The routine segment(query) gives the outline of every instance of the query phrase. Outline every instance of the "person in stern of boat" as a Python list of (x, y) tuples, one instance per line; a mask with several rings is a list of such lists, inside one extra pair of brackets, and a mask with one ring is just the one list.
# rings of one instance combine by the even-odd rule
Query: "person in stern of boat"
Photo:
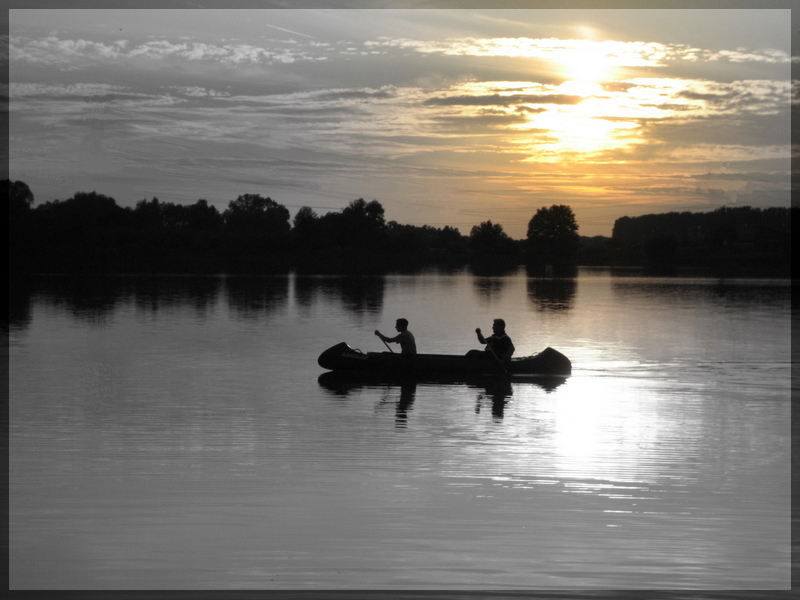
[(404, 318), (396, 319), (395, 327), (398, 332), (397, 336), (391, 338), (383, 335), (377, 330), (373, 333), (380, 338), (384, 343), (388, 342), (400, 344), (401, 350), (401, 354), (405, 356), (416, 356), (416, 347), (414, 335), (408, 329), (408, 320)]
[(493, 334), (487, 338), (483, 336), (480, 327), (475, 330), (480, 343), (486, 344), (487, 350), (470, 350), (466, 356), (472, 358), (496, 360), (502, 364), (508, 362), (511, 358), (515, 350), (512, 340), (505, 332), (505, 321), (502, 319), (495, 319), (492, 326)]

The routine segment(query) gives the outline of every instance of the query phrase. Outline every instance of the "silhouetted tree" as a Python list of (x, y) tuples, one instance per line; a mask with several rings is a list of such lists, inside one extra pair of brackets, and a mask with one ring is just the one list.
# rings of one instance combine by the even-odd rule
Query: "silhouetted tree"
[(72, 198), (64, 201), (56, 200), (37, 207), (35, 211), (47, 216), (49, 222), (58, 229), (76, 236), (92, 231), (96, 233), (124, 225), (127, 220), (126, 210), (117, 205), (114, 198), (93, 192), (76, 192)]
[(21, 271), (27, 269), (30, 263), (31, 239), (31, 207), (34, 201), (34, 196), (27, 184), (21, 181), (12, 181), (7, 179), (3, 181), (2, 186), (8, 191), (8, 223), (9, 233), (8, 238), (9, 268), (11, 272)]
[(293, 247), (296, 255), (307, 257), (318, 253), (323, 249), (324, 241), (321, 236), (321, 222), (320, 218), (312, 208), (307, 206), (304, 206), (299, 209), (294, 218), (291, 233)]
[(136, 204), (133, 210), (133, 222), (138, 227), (148, 229), (161, 229), (164, 225), (164, 216), (162, 210), (162, 206), (158, 198), (154, 197), (149, 201), (143, 199)]
[(579, 246), (578, 226), (571, 208), (566, 205), (553, 205), (549, 207), (541, 207), (528, 222), (527, 241), (528, 257), (532, 262), (546, 264), (563, 264), (573, 261)]
[(339, 222), (339, 242), (342, 247), (363, 249), (368, 248), (374, 251), (382, 250), (386, 239), (386, 225), (384, 217), (384, 208), (376, 199), (367, 203), (362, 197), (353, 201), (342, 210)]
[(437, 244), (439, 231), (429, 225), (420, 226), (399, 224), (395, 221), (390, 221), (387, 226), (389, 244), (388, 249), (389, 253), (395, 256), (411, 257), (420, 258), (431, 251)]
[(343, 215), (349, 218), (366, 221), (377, 227), (382, 227), (385, 225), (384, 214), (384, 209), (380, 202), (373, 200), (368, 203), (362, 198), (353, 201), (346, 207), (342, 211)]
[(438, 246), (442, 248), (450, 258), (458, 260), (466, 257), (468, 242), (468, 237), (461, 234), (458, 228), (446, 226), (439, 230), (438, 241)]
[(54, 271), (72, 270), (95, 271), (112, 269), (112, 263), (120, 257), (115, 254), (120, 248), (124, 232), (130, 221), (130, 211), (119, 207), (114, 199), (94, 192), (76, 192), (73, 197), (65, 201), (55, 200), (36, 207), (31, 214), (36, 230), (36, 251), (41, 268)]
[(444, 262), (451, 265), (463, 262), (466, 257), (466, 239), (457, 229), (447, 226), (439, 230), (429, 225), (414, 225), (400, 224), (395, 221), (390, 221), (387, 225), (387, 236), (388, 240), (386, 250), (393, 264), (400, 268), (415, 268), (427, 264), (437, 263), (441, 266)]
[(223, 220), (222, 216), (214, 206), (208, 204), (207, 200), (200, 199), (194, 204), (184, 207), (183, 219), (185, 226), (191, 230), (197, 231), (218, 232), (222, 229), (223, 224)]
[(501, 224), (495, 224), (489, 220), (472, 227), (469, 238), (469, 247), (471, 251), (476, 257), (499, 256), (503, 256), (510, 257), (516, 253), (516, 244), (505, 232)]
[(264, 272), (283, 268), (288, 259), (288, 247), (290, 227), (290, 214), (287, 208), (269, 198), (264, 198), (257, 194), (245, 194), (230, 202), (223, 215), (224, 222), (223, 249), (222, 253), (225, 257), (226, 269), (231, 272)]
[(791, 272), (790, 260), (791, 214), (794, 209), (776, 207), (764, 209), (744, 207), (722, 207), (706, 213), (675, 212), (618, 218), (615, 222), (612, 235), (620, 264), (636, 264), (662, 270), (674, 267), (696, 267), (709, 268), (720, 274), (768, 274), (780, 276)]
[(248, 236), (267, 237), (273, 239), (278, 239), (288, 234), (290, 227), (290, 213), (287, 209), (270, 198), (264, 198), (257, 194), (245, 194), (230, 202), (228, 208), (223, 215), (226, 230), (230, 233), (237, 236)]
[(311, 207), (303, 206), (297, 212), (293, 220), (293, 230), (296, 236), (305, 239), (310, 238), (315, 232), (319, 221), (319, 217), (317, 214)]
[(660, 234), (647, 239), (643, 245), (645, 265), (649, 271), (661, 274), (668, 274), (673, 272), (676, 266), (678, 247), (678, 238), (672, 234)]
[(7, 188), (8, 194), (8, 202), (9, 218), (12, 219), (16, 216), (27, 213), (32, 206), (34, 201), (34, 196), (27, 184), (21, 181), (12, 181), (7, 179), (3, 181), (2, 186)]
[(315, 211), (310, 206), (303, 206), (297, 212), (293, 220), (293, 227), (296, 229), (302, 229), (317, 221), (319, 217)]

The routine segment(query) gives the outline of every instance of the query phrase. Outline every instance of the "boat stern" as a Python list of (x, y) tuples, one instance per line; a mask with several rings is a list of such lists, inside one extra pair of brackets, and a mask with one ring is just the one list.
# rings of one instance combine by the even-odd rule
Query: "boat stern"
[(324, 351), (318, 358), (318, 362), (319, 366), (325, 369), (332, 370), (342, 368), (348, 363), (355, 359), (367, 357), (363, 353), (350, 347), (347, 343), (341, 342)]
[(571, 361), (562, 353), (550, 347), (548, 347), (536, 356), (542, 362), (542, 369), (550, 375), (567, 376), (571, 375), (572, 368)]

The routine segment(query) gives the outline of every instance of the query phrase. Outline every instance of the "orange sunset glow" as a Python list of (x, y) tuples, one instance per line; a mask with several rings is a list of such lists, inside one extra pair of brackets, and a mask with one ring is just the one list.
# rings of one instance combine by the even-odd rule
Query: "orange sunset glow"
[[(190, 204), (202, 197), (221, 208), (242, 192), (267, 195), (295, 211), (306, 204), (321, 213), (340, 209), (356, 197), (378, 199), (387, 209), (387, 219), (410, 224), (449, 225), (467, 231), (482, 218), (493, 218), (514, 238), (524, 237), (526, 223), (537, 208), (559, 202), (573, 207), (583, 235), (609, 235), (616, 218), (656, 212), (713, 210), (722, 206), (788, 206), (790, 202), (790, 35), (788, 10), (640, 11), (499, 10), (302, 10), (218, 11), (10, 11), (10, 178), (27, 182), (39, 201), (68, 197), (76, 191), (95, 190), (129, 206), (145, 197)], [(728, 27), (706, 32), (723, 17)]]

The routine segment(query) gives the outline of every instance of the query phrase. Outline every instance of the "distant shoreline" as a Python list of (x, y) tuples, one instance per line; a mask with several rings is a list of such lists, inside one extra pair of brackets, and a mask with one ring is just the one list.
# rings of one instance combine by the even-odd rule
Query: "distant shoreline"
[(341, 211), (319, 216), (306, 206), (290, 222), (288, 209), (270, 199), (251, 194), (240, 196), (222, 214), (203, 200), (188, 206), (143, 200), (132, 209), (119, 207), (114, 199), (95, 193), (78, 193), (66, 201), (49, 202), (33, 208), (33, 195), (25, 183), (5, 181), (9, 189), (9, 273), (133, 274), (264, 274), (289, 272), (329, 274), (377, 274), (389, 272), (412, 272), (431, 267), (455, 269), (467, 266), (479, 274), (501, 273), (525, 264), (532, 276), (570, 276), (578, 266), (640, 267), (648, 274), (671, 275), (687, 269), (715, 276), (791, 277), (791, 226), (798, 208), (725, 207), (706, 213), (666, 213), (616, 219), (612, 236), (581, 237), (570, 206), (542, 207), (530, 221), (527, 240), (512, 240), (499, 225), (486, 220), (466, 235), (451, 227), (414, 226), (385, 221), (383, 207), (376, 201), (355, 200)]

